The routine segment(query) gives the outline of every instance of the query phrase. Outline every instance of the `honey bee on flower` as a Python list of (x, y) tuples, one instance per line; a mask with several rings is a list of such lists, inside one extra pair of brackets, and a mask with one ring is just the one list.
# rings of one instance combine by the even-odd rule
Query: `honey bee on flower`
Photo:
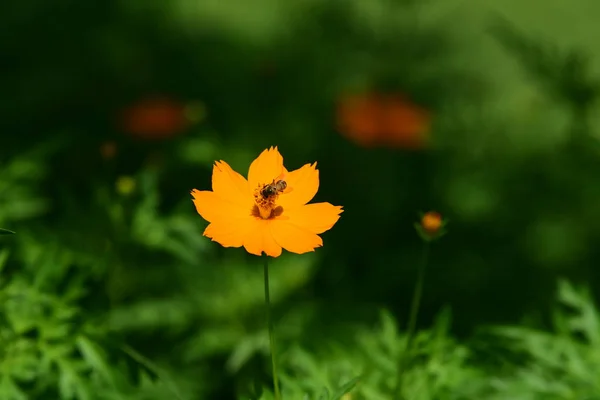
[(272, 257), (277, 257), (282, 254), (282, 249), (299, 254), (310, 252), (323, 245), (322, 239), (318, 235), (332, 228), (343, 211), (341, 206), (335, 206), (329, 203), (318, 203), (306, 204), (316, 195), (319, 185), (319, 174), (315, 164), (307, 164), (296, 170), (288, 171), (283, 164), (283, 159), (276, 146), (263, 151), (251, 164), (248, 173), (248, 180), (236, 172), (224, 161), (218, 161), (214, 164), (212, 179), (212, 191), (200, 191), (195, 189), (191, 192), (196, 210), (209, 224), (203, 234), (225, 247), (243, 247), (251, 254), (260, 255), (264, 253)]
[(280, 193), (284, 193), (287, 189), (288, 193), (292, 188), (288, 188), (287, 183), (285, 180), (285, 176), (283, 173), (281, 176), (273, 180), (273, 182), (269, 184), (261, 186), (259, 185), (260, 190), (259, 191), (260, 195), (266, 198), (270, 198), (276, 196)]

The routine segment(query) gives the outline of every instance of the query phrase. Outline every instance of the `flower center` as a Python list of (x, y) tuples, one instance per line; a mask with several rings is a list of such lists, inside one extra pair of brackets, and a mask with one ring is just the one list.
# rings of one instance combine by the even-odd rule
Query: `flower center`
[(274, 181), (272, 183), (266, 184), (259, 184), (257, 188), (254, 191), (255, 205), (253, 209), (252, 214), (263, 219), (271, 219), (283, 214), (283, 207), (277, 205), (277, 200), (279, 196), (285, 189), (287, 185), (284, 180)]

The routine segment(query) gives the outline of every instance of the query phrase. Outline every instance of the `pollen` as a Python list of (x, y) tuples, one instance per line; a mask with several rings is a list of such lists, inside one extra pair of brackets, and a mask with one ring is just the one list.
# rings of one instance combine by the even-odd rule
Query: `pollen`
[(255, 206), (253, 210), (252, 214), (263, 219), (271, 219), (282, 214), (283, 208), (277, 205), (277, 200), (280, 194), (276, 193), (268, 196), (263, 195), (263, 190), (270, 185), (264, 184), (260, 185), (254, 190)]

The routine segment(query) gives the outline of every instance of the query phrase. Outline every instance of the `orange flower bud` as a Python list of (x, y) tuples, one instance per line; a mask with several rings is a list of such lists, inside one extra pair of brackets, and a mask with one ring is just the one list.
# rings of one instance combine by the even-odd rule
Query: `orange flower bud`
[(445, 221), (440, 213), (433, 211), (429, 211), (421, 216), (420, 222), (415, 223), (415, 227), (419, 235), (423, 240), (428, 241), (432, 241), (439, 238), (445, 234), (444, 226), (446, 225), (446, 221)]
[(421, 225), (426, 232), (432, 234), (436, 234), (442, 226), (443, 222), (441, 214), (434, 211), (429, 211), (423, 215), (421, 221)]

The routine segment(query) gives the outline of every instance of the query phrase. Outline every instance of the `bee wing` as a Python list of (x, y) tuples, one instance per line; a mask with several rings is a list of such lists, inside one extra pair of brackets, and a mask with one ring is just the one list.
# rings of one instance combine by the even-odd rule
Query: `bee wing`
[[(287, 171), (284, 170), (275, 180), (276, 181), (278, 181), (282, 180), (287, 182), (286, 179), (287, 175)], [(294, 189), (288, 185), (290, 184), (288, 184), (285, 190), (282, 191), (283, 194), (286, 194), (292, 191)]]

